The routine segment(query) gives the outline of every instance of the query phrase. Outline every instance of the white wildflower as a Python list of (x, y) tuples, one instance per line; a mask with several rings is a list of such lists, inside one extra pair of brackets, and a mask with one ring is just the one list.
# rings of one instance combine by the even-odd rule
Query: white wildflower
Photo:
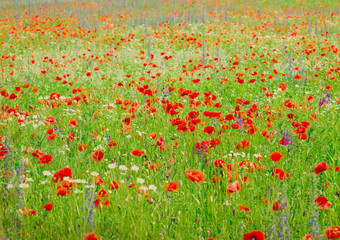
[(144, 186), (142, 186), (138, 188), (142, 191), (148, 191), (148, 187)]
[(149, 185), (149, 189), (155, 191), (157, 190), (157, 187), (154, 185)]
[(129, 169), (124, 165), (120, 165), (119, 168), (119, 170), (126, 171)]
[(112, 169), (116, 168), (116, 163), (112, 163), (108, 165), (109, 170), (110, 169)]
[(43, 171), (43, 175), (46, 176), (51, 176), (53, 174), (49, 171)]
[(141, 178), (137, 178), (137, 183), (143, 184), (145, 181), (145, 180)]
[(80, 179), (76, 179), (74, 180), (73, 181), (73, 182), (78, 183), (87, 183), (86, 180)]
[(132, 172), (133, 171), (138, 172), (139, 168), (138, 166), (134, 165), (131, 167)]
[(19, 184), (19, 188), (29, 188), (29, 185), (25, 183), (21, 183), (23, 184)]
[(82, 191), (81, 191), (78, 189), (74, 189), (74, 191), (73, 191), (75, 194), (84, 192)]
[(103, 146), (99, 145), (93, 149), (95, 150), (93, 151), (104, 150), (105, 148)]

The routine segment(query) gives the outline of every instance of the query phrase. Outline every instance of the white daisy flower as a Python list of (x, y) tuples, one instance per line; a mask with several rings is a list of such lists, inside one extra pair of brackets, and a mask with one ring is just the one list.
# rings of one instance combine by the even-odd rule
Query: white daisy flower
[(145, 181), (145, 180), (141, 178), (137, 178), (137, 183), (143, 184)]
[(19, 184), (19, 188), (29, 188), (29, 185), (25, 183), (21, 183), (23, 184)]
[(112, 169), (116, 168), (116, 163), (112, 163), (108, 165), (109, 170), (110, 169)]
[(138, 166), (134, 165), (131, 167), (132, 172), (133, 171), (138, 172), (139, 168)]
[(155, 191), (157, 190), (157, 187), (154, 185), (149, 185), (149, 189)]
[(43, 171), (43, 175), (46, 176), (51, 176), (53, 174), (49, 171)]
[(148, 187), (142, 186), (138, 188), (142, 191), (147, 191), (148, 189)]
[(74, 189), (74, 193), (77, 194), (78, 193), (82, 193), (83, 191), (78, 190), (80, 189)]
[(80, 179), (76, 179), (72, 182), (79, 183), (87, 183), (86, 180)]
[(129, 169), (124, 165), (120, 165), (119, 168), (119, 170), (125, 171)]

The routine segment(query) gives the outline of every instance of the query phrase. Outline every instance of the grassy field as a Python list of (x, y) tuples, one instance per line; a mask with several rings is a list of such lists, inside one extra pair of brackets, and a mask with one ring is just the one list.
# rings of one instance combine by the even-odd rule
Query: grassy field
[(0, 239), (196, 239), (243, 240), (257, 239), (335, 239), (340, 238), (340, 39), (340, 3), (336, 1), (235, 1), (201, 0), (151, 1), (139, 0), (117, 1), (16, 1), (1, 1), (0, 8)]

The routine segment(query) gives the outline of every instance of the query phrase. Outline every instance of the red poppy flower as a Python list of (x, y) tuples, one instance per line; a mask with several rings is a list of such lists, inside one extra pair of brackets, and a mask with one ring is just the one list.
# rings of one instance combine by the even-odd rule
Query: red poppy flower
[(301, 124), (298, 122), (293, 121), (291, 124), (293, 127), (299, 127)]
[(301, 125), (305, 128), (309, 129), (310, 127), (309, 128), (310, 123), (305, 121), (301, 121)]
[(68, 188), (62, 187), (58, 187), (60, 188), (57, 188), (55, 192), (57, 195), (58, 196), (64, 196), (68, 194), (72, 194), (71, 193)]
[(110, 204), (110, 200), (108, 199), (106, 199), (103, 204), (104, 207), (108, 207)]
[(91, 155), (92, 159), (96, 162), (98, 162), (102, 161), (104, 157), (104, 153), (103, 152), (99, 150), (100, 151), (93, 152)]
[(319, 196), (319, 197), (316, 198), (314, 202), (316, 203), (321, 210), (325, 210), (329, 208), (331, 205), (330, 201), (329, 203), (328, 200), (328, 199), (324, 197)]
[(47, 135), (48, 134), (52, 134), (54, 130), (52, 129), (54, 128), (50, 128), (46, 130)]
[(94, 183), (99, 186), (99, 185), (103, 185), (107, 183), (105, 182), (100, 178), (102, 177), (96, 176), (98, 177), (94, 177), (93, 180)]
[(72, 171), (71, 169), (66, 167), (61, 169), (55, 173), (52, 179), (52, 181), (56, 183), (60, 180), (62, 181), (64, 177), (68, 177), (72, 178)]
[(305, 140), (309, 139), (308, 138), (308, 136), (306, 134), (302, 133), (298, 135), (298, 139)]
[(9, 100), (13, 100), (17, 98), (17, 95), (13, 93), (11, 95), (10, 93)]
[(173, 182), (168, 183), (163, 187), (168, 191), (177, 191), (177, 190), (179, 186), (177, 182), (173, 181)]
[(100, 209), (102, 209), (103, 205), (105, 207), (108, 207), (110, 205), (110, 201), (111, 200), (107, 199), (103, 202), (103, 199), (100, 197), (96, 199), (93, 203), (95, 206), (95, 208)]
[(95, 208), (100, 209), (101, 209), (100, 202), (101, 204), (101, 198), (97, 198), (93, 203)]
[(230, 121), (235, 119), (233, 115), (231, 114), (227, 114), (225, 117), (226, 122), (227, 121)]
[(108, 145), (110, 148), (113, 148), (113, 146), (117, 146), (117, 143), (114, 141), (110, 141)]
[(274, 172), (275, 178), (279, 178), (279, 179), (283, 180), (287, 178), (289, 178), (289, 174), (284, 172), (282, 169), (278, 168), (273, 170)]
[(264, 240), (265, 238), (265, 234), (264, 236), (263, 232), (259, 231), (251, 231), (253, 232), (245, 233), (243, 236), (243, 240)]
[(296, 74), (294, 78), (299, 81), (302, 79), (302, 76), (297, 74), (297, 76)]
[(45, 120), (45, 124), (46, 126), (51, 125), (53, 125), (57, 123), (55, 118), (53, 117), (47, 117)]
[(113, 189), (117, 189), (122, 185), (120, 183), (115, 181), (111, 181), (109, 184), (109, 188), (112, 190)]
[(316, 99), (312, 96), (308, 96), (307, 101), (310, 102), (314, 101)]
[(155, 139), (157, 137), (157, 133), (153, 132), (155, 133), (152, 133), (149, 135), (148, 136), (149, 139)]
[(84, 236), (83, 240), (99, 240), (99, 239), (96, 234), (92, 232), (93, 233), (89, 233)]
[(80, 144), (82, 145), (78, 145), (78, 151), (81, 151), (79, 152), (84, 151), (87, 149), (88, 145), (84, 144)]
[(53, 204), (50, 202), (48, 203), (44, 205), (43, 204), (43, 208), (47, 211), (51, 211), (53, 208)]
[(55, 139), (56, 135), (57, 134), (50, 134), (47, 136), (47, 140), (52, 141)]
[(47, 155), (46, 154), (42, 155), (39, 159), (39, 162), (37, 163), (42, 164), (49, 164), (52, 160), (53, 156), (51, 155)]
[(138, 149), (136, 149), (132, 151), (129, 153), (133, 156), (138, 156), (145, 155), (145, 151)]
[(295, 118), (295, 114), (291, 113), (289, 114), (287, 114), (288, 121), (289, 120), (294, 119)]
[(188, 180), (195, 182), (200, 182), (204, 181), (205, 177), (204, 173), (202, 171), (196, 170), (187, 169), (186, 171), (185, 169), (185, 173)]
[(320, 173), (326, 171), (327, 169), (327, 164), (324, 162), (320, 162), (322, 163), (318, 163), (315, 167), (314, 170), (315, 174), (319, 175)]
[(104, 189), (102, 189), (97, 193), (97, 197), (98, 196), (101, 198), (109, 197), (109, 193)]
[(215, 167), (222, 168), (224, 167), (225, 163), (226, 162), (220, 159), (218, 159), (214, 161), (214, 163)]
[(327, 228), (324, 232), (324, 235), (329, 239), (335, 239), (340, 238), (340, 227), (338, 226), (335, 226)]
[(236, 181), (232, 183), (227, 186), (227, 193), (229, 196), (234, 192), (238, 192), (240, 191), (242, 187), (238, 181)]
[(70, 132), (68, 135), (67, 142), (70, 142), (74, 139), (75, 135), (73, 132)]
[(273, 205), (273, 209), (274, 211), (278, 211), (279, 209), (279, 203), (278, 202), (274, 202)]
[(299, 133), (297, 134), (305, 133), (306, 132), (306, 128), (302, 127), (300, 127), (293, 132), (295, 133)]
[(131, 123), (131, 119), (129, 116), (128, 118), (124, 118), (122, 121), (123, 124), (127, 126), (129, 126)]
[(244, 151), (250, 146), (250, 142), (247, 140), (241, 140), (240, 143), (237, 144), (236, 147), (237, 150), (242, 149)]
[(239, 205), (239, 210), (251, 211), (250, 212), (252, 211), (247, 207), (242, 205)]
[(284, 155), (279, 152), (273, 152), (270, 156), (269, 154), (269, 158), (275, 162), (279, 162), (282, 158), (283, 156)]
[(79, 125), (77, 121), (78, 120), (73, 119), (70, 119), (69, 126), (73, 128)]
[(210, 135), (214, 132), (215, 128), (211, 126), (206, 126), (208, 127), (205, 127), (203, 131), (206, 133), (208, 134), (206, 135)]

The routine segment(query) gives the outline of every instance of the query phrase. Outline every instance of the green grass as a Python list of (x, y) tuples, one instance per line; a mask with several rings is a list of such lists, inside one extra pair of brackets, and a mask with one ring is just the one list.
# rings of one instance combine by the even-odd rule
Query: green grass
[[(277, 239), (280, 217), (284, 230), (290, 229), (290, 239), (300, 239), (316, 230), (321, 239), (326, 239), (324, 232), (328, 227), (339, 226), (339, 171), (334, 171), (339, 164), (339, 110), (340, 106), (339, 65), (339, 4), (334, 1), (288, 2), (278, 1), (243, 1), (231, 2), (199, 1), (194, 5), (180, 0), (172, 6), (156, 4), (141, 16), (141, 9), (146, 3), (142, 1), (112, 2), (101, 1), (95, 6), (77, 1), (63, 5), (58, 1), (53, 9), (36, 10), (40, 3), (32, 1), (29, 15), (22, 14), (27, 2), (3, 3), (7, 11), (7, 21), (0, 21), (0, 92), (22, 94), (14, 100), (0, 96), (0, 143), (9, 151), (0, 162), (0, 237), (32, 239), (82, 239), (87, 233), (94, 232), (102, 239), (243, 239), (243, 234), (259, 229), (270, 239)], [(187, 97), (180, 97), (178, 91), (181, 87), (200, 93), (197, 99), (202, 102), (197, 108), (201, 121), (193, 132), (179, 132), (169, 119), (180, 118), (188, 123), (187, 114), (194, 110)], [(72, 168), (73, 180), (83, 180), (70, 189), (72, 195), (56, 196), (57, 183), (51, 181), (52, 176), (45, 176), (44, 171), (56, 172), (65, 167)], [(92, 205), (100, 188), (109, 191), (108, 183), (114, 180), (122, 184), (119, 188), (109, 193), (110, 206), (97, 210)], [(251, 102), (238, 111), (244, 123), (250, 119), (257, 130), (253, 136), (242, 128), (232, 129), (231, 124), (239, 120), (234, 111), (242, 98)], [(221, 143), (207, 154), (197, 154), (195, 143), (219, 138)], [(184, 109), (176, 109), (177, 115), (171, 116), (162, 109), (162, 99), (183, 104)], [(185, 174), (186, 168), (203, 171), (206, 179), (200, 183), (188, 181)], [(299, 140), (291, 121), (311, 123), (306, 130), (307, 140)], [(203, 116), (204, 111), (221, 112), (222, 117), (232, 113), (236, 118), (231, 121), (221, 121)], [(50, 164), (38, 164), (39, 159), (32, 156), (36, 149), (54, 157)], [(320, 210), (313, 200), (320, 196), (326, 197), (332, 206), (325, 210)], [(152, 97), (142, 95), (140, 88), (147, 84), (159, 91)], [(228, 196), (227, 185), (238, 180), (243, 189)], [(105, 154), (102, 162), (94, 162), (90, 155), (100, 148)], [(318, 176), (314, 172), (315, 165), (325, 161), (329, 168)], [(163, 187), (173, 180), (179, 184), (178, 192), (169, 192)], [(293, 140), (289, 147), (278, 144), (287, 131)], [(147, 101), (156, 97), (160, 98), (149, 106), (157, 108), (157, 113), (153, 116), (148, 112)], [(122, 119), (131, 116), (131, 132), (123, 131)], [(95, 171), (107, 184), (97, 187), (92, 181)], [(290, 176), (282, 181), (273, 172), (276, 167), (281, 169)], [(56, 139), (47, 142), (46, 129), (55, 127)], [(274, 162), (268, 156), (275, 151), (284, 154), (281, 162)], [(36, 215), (24, 217), (20, 211), (23, 207), (37, 210)], [(209, 91), (217, 97), (210, 107), (203, 95)], [(233, 169), (215, 167), (213, 162), (220, 158)], [(136, 157), (130, 154), (133, 149), (143, 149), (147, 155)], [(243, 140), (249, 140), (250, 146), (244, 150), (235, 148)], [(136, 189), (143, 186), (149, 188), (148, 200)], [(239, 164), (244, 160), (256, 164), (256, 170)], [(215, 131), (209, 136), (202, 130), (207, 126), (215, 126)], [(155, 143), (160, 136), (164, 139), (164, 149), (160, 150)], [(160, 164), (158, 171), (149, 169), (147, 161)], [(46, 117), (54, 117), (57, 124), (45, 126)], [(108, 135), (118, 144), (110, 149), (107, 141)], [(45, 211), (42, 205), (53, 202), (53, 211)], [(273, 202), (284, 204), (279, 211), (273, 211)], [(247, 115), (247, 109), (257, 103), (257, 111)], [(80, 125), (73, 128), (69, 125), (70, 119), (76, 119)], [(51, 93), (60, 93), (60, 98), (50, 102)], [(213, 67), (201, 67), (203, 52), (207, 53), (203, 61)], [(77, 151), (80, 144), (89, 145), (84, 152)], [(251, 208), (249, 212), (239, 210), (239, 204)], [(24, 172), (29, 188), (22, 188)], [(12, 108), (26, 119), (7, 112)], [(260, 134), (264, 129), (269, 132), (270, 140)], [(76, 136), (71, 142), (66, 141), (72, 131)], [(278, 92), (281, 83), (286, 84), (287, 89)], [(213, 184), (212, 179), (218, 175), (222, 180)], [(254, 155), (260, 153), (264, 156), (260, 162)], [(147, 138), (153, 132), (157, 133), (156, 139)], [(287, 114), (295, 114), (293, 121), (288, 119)], [(138, 24), (148, 22), (147, 34), (144, 26)], [(222, 104), (221, 108), (213, 107), (218, 101)], [(176, 88), (169, 96), (168, 87)], [(31, 152), (25, 153), (26, 146), (31, 146)], [(167, 163), (172, 156), (176, 164)], [(91, 137), (95, 130), (100, 138)], [(192, 79), (200, 79), (200, 83), (194, 84)], [(128, 184), (136, 184), (136, 188), (128, 188)], [(116, 100), (126, 101), (125, 107)], [(273, 93), (272, 97), (265, 97), (267, 92)], [(329, 102), (319, 107), (319, 101)], [(223, 130), (221, 125), (228, 125), (229, 129)], [(243, 85), (238, 82), (238, 77), (244, 80)], [(296, 75), (302, 76), (301, 80), (295, 80)], [(108, 168), (114, 162), (117, 168)], [(307, 101), (309, 95), (316, 100)], [(94, 118), (94, 112), (102, 111)], [(129, 170), (118, 169), (122, 165)], [(228, 7), (228, 20), (225, 12)], [(173, 147), (176, 140), (179, 146)]]

